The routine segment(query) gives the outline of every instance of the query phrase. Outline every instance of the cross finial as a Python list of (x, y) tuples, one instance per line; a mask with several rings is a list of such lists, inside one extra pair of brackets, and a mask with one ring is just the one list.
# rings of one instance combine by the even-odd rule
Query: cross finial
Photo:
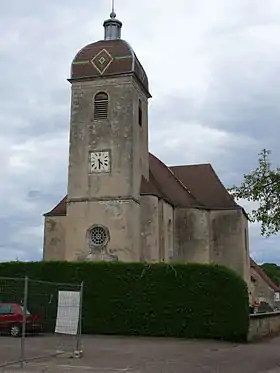
[(116, 18), (115, 7), (115, 0), (112, 0), (112, 11), (110, 15), (111, 18)]
[(121, 39), (121, 34), (122, 22), (120, 21), (116, 18), (115, 7), (115, 0), (111, 0), (112, 10), (111, 8), (110, 18), (105, 21), (103, 25), (105, 29), (105, 33), (104, 38), (106, 40), (112, 40)]

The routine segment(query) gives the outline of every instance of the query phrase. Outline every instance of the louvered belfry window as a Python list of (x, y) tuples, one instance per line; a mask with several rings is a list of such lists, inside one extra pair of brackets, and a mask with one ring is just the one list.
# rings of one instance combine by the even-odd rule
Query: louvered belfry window
[(101, 92), (97, 93), (94, 99), (94, 119), (96, 120), (100, 120), (107, 119), (108, 115), (108, 95), (104, 92)]

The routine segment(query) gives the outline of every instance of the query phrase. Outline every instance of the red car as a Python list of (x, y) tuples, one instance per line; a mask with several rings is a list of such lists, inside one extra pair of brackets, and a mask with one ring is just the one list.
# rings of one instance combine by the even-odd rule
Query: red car
[[(7, 333), (13, 337), (17, 337), (21, 335), (22, 328), (23, 324), (23, 312), (24, 310), (22, 305), (14, 303), (0, 303), (0, 333)], [(41, 332), (43, 331), (42, 320), (41, 316), (39, 315), (30, 314), (27, 310), (26, 317), (26, 333), (32, 333)]]

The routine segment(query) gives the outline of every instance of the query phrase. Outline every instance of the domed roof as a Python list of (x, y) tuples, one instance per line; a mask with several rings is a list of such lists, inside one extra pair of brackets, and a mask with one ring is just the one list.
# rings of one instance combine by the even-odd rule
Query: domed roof
[(112, 40), (103, 40), (87, 45), (79, 51), (72, 62), (71, 75), (71, 80), (93, 78), (102, 76), (105, 77), (133, 73), (140, 82), (149, 95), (149, 90), (148, 79), (144, 69), (138, 59), (133, 50), (127, 42), (121, 39), (114, 39)]

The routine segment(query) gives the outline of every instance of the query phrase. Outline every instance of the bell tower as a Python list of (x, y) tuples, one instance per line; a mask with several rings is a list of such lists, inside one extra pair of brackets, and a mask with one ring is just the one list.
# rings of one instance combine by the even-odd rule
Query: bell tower
[(71, 82), (71, 112), (68, 181), (67, 220), (65, 260), (107, 260), (140, 261), (140, 186), (142, 177), (149, 179), (148, 126), (148, 100), (150, 96), (147, 76), (135, 53), (128, 43), (121, 39), (122, 24), (117, 18), (113, 9), (109, 19), (104, 22), (105, 35), (103, 40), (88, 45), (79, 51), (72, 62), (70, 84)]

